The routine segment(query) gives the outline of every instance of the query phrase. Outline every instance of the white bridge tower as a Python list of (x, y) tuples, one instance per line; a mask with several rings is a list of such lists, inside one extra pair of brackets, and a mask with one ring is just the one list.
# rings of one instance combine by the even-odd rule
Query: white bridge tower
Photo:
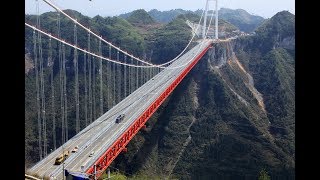
[(215, 9), (214, 13), (215, 17), (215, 39), (218, 39), (218, 0), (206, 0), (205, 13), (204, 18), (204, 22), (202, 30), (202, 36), (204, 40), (206, 37), (206, 33), (207, 27), (206, 25), (207, 21), (207, 17), (209, 16), (213, 16), (213, 12), (212, 14), (208, 14), (208, 13), (210, 9), (209, 10), (209, 5), (210, 1), (216, 1), (215, 5)]

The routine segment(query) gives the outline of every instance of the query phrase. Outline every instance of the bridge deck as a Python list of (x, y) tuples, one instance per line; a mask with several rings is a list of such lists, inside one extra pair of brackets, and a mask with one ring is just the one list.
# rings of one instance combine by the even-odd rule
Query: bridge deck
[[(170, 65), (123, 100), (72, 138), (65, 143), (62, 148), (60, 147), (51, 153), (45, 158), (28, 170), (28, 173), (36, 174), (41, 176), (54, 177), (58, 179), (62, 179), (63, 171), (62, 172), (63, 167), (69, 171), (74, 172), (86, 172), (98, 159), (132, 124), (151, 104), (154, 100), (158, 98), (161, 93), (166, 90), (183, 71), (192, 63), (196, 56), (207, 49), (211, 44), (213, 40), (204, 40)], [(54, 165), (55, 159), (57, 157), (61, 154), (63, 149), (66, 150), (70, 150), (70, 155), (65, 161), (64, 164), (58, 165)], [(125, 117), (121, 123), (115, 123), (116, 117), (121, 114), (125, 114)], [(71, 151), (75, 146), (79, 147), (78, 152), (72, 154)], [(89, 154), (93, 151), (95, 152), (93, 156), (89, 158)], [(81, 166), (84, 166), (84, 171), (81, 170)]]

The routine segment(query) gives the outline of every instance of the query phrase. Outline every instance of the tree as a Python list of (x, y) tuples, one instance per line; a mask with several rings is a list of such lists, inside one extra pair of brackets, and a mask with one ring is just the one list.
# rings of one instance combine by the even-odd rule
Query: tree
[(270, 180), (271, 179), (266, 170), (264, 169), (262, 169), (259, 174), (258, 180)]

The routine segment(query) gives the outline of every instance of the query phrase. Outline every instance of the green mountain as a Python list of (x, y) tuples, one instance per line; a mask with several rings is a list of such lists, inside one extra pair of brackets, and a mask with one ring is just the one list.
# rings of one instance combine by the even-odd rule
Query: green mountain
[[(153, 63), (159, 64), (164, 63), (176, 57), (187, 45), (192, 36), (191, 32), (191, 28), (185, 23), (185, 16), (181, 15), (163, 27), (159, 29), (153, 33), (153, 40), (152, 47), (153, 51), (152, 58), (151, 57)], [(189, 14), (190, 19), (191, 18), (200, 18), (194, 15), (190, 14)]]
[[(189, 42), (192, 36), (191, 29), (186, 23), (187, 20), (196, 24), (198, 24), (200, 17), (193, 13), (188, 13), (186, 14), (182, 14), (178, 16), (172, 21), (167, 24), (161, 28), (157, 29), (152, 35), (153, 39), (152, 47), (150, 47), (153, 51), (153, 55), (151, 58), (153, 62), (157, 64), (164, 63), (174, 58), (182, 52)], [(238, 29), (235, 26), (223, 20), (219, 20), (219, 24), (220, 28), (227, 32), (231, 32)], [(208, 20), (208, 24), (209, 22), (211, 20)]]
[[(250, 14), (244, 10), (242, 9), (238, 9), (234, 10), (226, 8), (221, 8), (219, 11), (219, 18), (228, 22), (236, 26), (236, 27), (242, 31), (247, 32), (251, 32), (255, 30), (265, 19), (262, 17), (255, 15)], [(151, 9), (148, 13), (150, 16), (158, 22), (163, 23), (168, 23), (170, 22), (178, 16), (182, 14), (193, 13), (197, 14), (197, 15), (201, 16), (203, 11), (201, 10), (191, 11), (189, 10), (177, 9), (166, 11), (159, 11), (155, 9)], [(123, 14), (119, 15), (121, 17), (127, 19), (133, 12)]]
[(157, 9), (153, 9), (148, 12), (153, 18), (159, 22), (164, 23), (168, 23), (170, 22), (178, 16), (182, 14), (193, 13), (193, 12), (189, 10), (177, 9), (165, 11), (158, 11)]
[(219, 16), (223, 19), (233, 24), (238, 27), (241, 31), (247, 32), (251, 32), (255, 30), (255, 28), (259, 26), (264, 20), (262, 17), (250, 14), (244, 10), (242, 9), (238, 9), (234, 10), (226, 8), (221, 8), (219, 11)]
[(132, 12), (128, 18), (126, 18), (127, 21), (132, 24), (144, 24), (142, 25), (150, 24), (154, 24), (155, 22), (153, 18), (144, 10), (142, 9), (138, 9), (140, 10), (136, 10)]
[[(197, 65), (147, 123), (147, 130), (139, 133), (128, 146), (128, 153), (120, 155), (114, 162), (114, 166), (138, 177), (180, 179), (256, 179), (264, 173), (269, 175), (273, 179), (295, 179), (295, 120), (294, 81), (295, 73), (293, 49), (282, 47), (268, 48), (269, 44), (258, 35), (241, 38), (232, 43), (221, 44), (214, 47)], [(266, 22), (272, 26), (281, 22), (292, 25), (283, 28), (283, 38), (289, 38), (285, 35), (294, 29), (291, 19), (295, 16), (282, 11)], [(282, 20), (281, 16), (289, 16), (290, 18)], [(266, 29), (260, 33), (267, 33)], [(269, 39), (275, 35), (271, 33)]]
[[(139, 57), (143, 57), (146, 49), (144, 38), (137, 29), (124, 19), (117, 17), (105, 17), (97, 16), (90, 18), (72, 10), (64, 11), (71, 16), (76, 17), (79, 22), (113, 43), (118, 46)], [(26, 53), (25, 60), (26, 64), (25, 87), (25, 119), (26, 129), (25, 136), (25, 147), (26, 166), (30, 166), (39, 159), (38, 151), (37, 117), (36, 94), (35, 88), (36, 84), (35, 73), (33, 59), (33, 41), (32, 37), (33, 32), (31, 28), (25, 27), (25, 43)], [(52, 40), (53, 54), (53, 59), (51, 63), (47, 59), (49, 47), (48, 46), (49, 39), (42, 35), (44, 67), (45, 93), (45, 97), (51, 97), (51, 69), (53, 63), (55, 99), (56, 109), (55, 109), (57, 146), (61, 146), (61, 118), (60, 107), (59, 70), (58, 43)], [(71, 105), (75, 102), (74, 87), (74, 72), (73, 55), (74, 51), (70, 48), (66, 46), (65, 51), (67, 75), (68, 92), (68, 104)], [(40, 15), (41, 29), (54, 35), (57, 36), (57, 18), (58, 14), (55, 12), (49, 12)], [(73, 43), (73, 35), (74, 27), (71, 21), (62, 16), (61, 21), (61, 36), (65, 41)], [(52, 100), (51, 98), (45, 102), (48, 125), (48, 133), (49, 149), (53, 149), (52, 117), (53, 113), (51, 107)], [(75, 135), (75, 106), (68, 106), (68, 119), (69, 137)], [(77, 27), (78, 36), (77, 34), (78, 45), (83, 48), (88, 49), (88, 34), (82, 28)], [(83, 53), (79, 52), (79, 86), (84, 87), (84, 72)], [(91, 51), (98, 53), (98, 43), (97, 39), (91, 36), (90, 40), (91, 44)], [(98, 83), (98, 63), (97, 58), (93, 58), (92, 62), (96, 69), (91, 73)], [(36, 25), (36, 16), (32, 15), (25, 15), (25, 21), (32, 25)], [(106, 97), (112, 90), (110, 84), (104, 84), (104, 89), (103, 96)], [(84, 109), (80, 109), (81, 128), (85, 127)], [(80, 88), (80, 104), (84, 105), (84, 88)], [(103, 68), (108, 72), (114, 71), (113, 67), (108, 67), (106, 63), (103, 63)], [(103, 45), (104, 52), (103, 56), (109, 57), (108, 46)], [(96, 100), (95, 109), (93, 113), (96, 119), (98, 112), (98, 100)], [(111, 53), (111, 59), (117, 59), (117, 53), (114, 49)], [(112, 102), (113, 98), (104, 102), (105, 110), (108, 102)], [(106, 79), (109, 74), (104, 73), (102, 78)], [(98, 98), (98, 92), (95, 97)], [(88, 77), (88, 69), (87, 71), (87, 79)]]
[[(273, 179), (295, 179), (295, 96), (295, 16), (284, 11), (278, 13), (273, 17), (267, 20), (256, 30), (256, 35), (241, 37), (232, 42), (215, 45), (199, 62), (147, 123), (147, 129), (139, 132), (128, 145), (128, 153), (120, 153), (111, 166), (124, 171), (128, 178), (137, 179), (242, 179), (256, 180), (262, 174), (267, 174)], [(150, 30), (147, 34), (143, 34), (138, 30), (141, 26), (118, 17), (104, 18), (97, 16), (92, 19), (73, 12), (84, 23), (103, 36), (138, 56), (151, 57), (151, 62), (158, 63), (167, 61), (178, 55), (184, 48), (190, 39), (191, 35), (190, 28), (185, 24), (186, 18), (196, 23), (199, 17), (193, 13), (178, 16), (169, 23), (154, 30)], [(25, 84), (26, 88), (25, 105), (26, 140), (25, 145), (26, 167), (38, 160), (37, 131), (34, 71), (32, 65), (28, 62)], [(56, 13), (51, 12), (41, 15), (42, 27), (52, 32), (56, 31)], [(61, 21), (62, 34), (68, 41), (73, 42), (73, 26), (69, 27), (71, 23), (64, 18)], [(74, 84), (73, 64), (71, 58), (70, 48), (66, 53), (69, 72), (66, 84)], [(32, 30), (26, 27), (26, 53), (33, 52), (32, 37)], [(74, 129), (75, 110), (70, 106), (69, 128), (71, 136), (75, 134)], [(55, 69), (54, 82), (58, 87), (59, 80), (57, 52), (54, 52)], [(81, 46), (86, 47), (87, 39), (87, 34), (79, 30), (78, 41)], [(58, 140), (61, 130), (60, 113), (57, 107), (56, 117)], [(73, 85), (68, 91), (68, 105), (74, 102)], [(35, 17), (26, 15), (26, 22), (35, 22)], [(79, 84), (83, 86), (83, 72), (79, 71)], [(92, 39), (92, 49), (97, 52), (97, 42)], [(104, 95), (111, 90), (109, 86), (104, 84)], [(27, 53), (25, 61), (32, 62), (33, 57)], [(46, 87), (47, 96), (50, 97), (50, 87)], [(52, 113), (49, 107), (47, 111), (49, 120)], [(48, 65), (46, 71), (49, 80), (50, 68)], [(48, 128), (48, 137), (52, 137), (52, 131)], [(59, 96), (55, 100), (59, 108)], [(112, 52), (112, 57), (116, 58), (116, 52)], [(79, 69), (83, 68), (83, 64), (79, 62)], [(47, 48), (45, 45), (44, 52), (46, 57)], [(112, 70), (104, 66), (108, 73)], [(52, 141), (49, 139), (49, 146), (52, 147)], [(54, 94), (59, 95), (59, 88)], [(82, 90), (79, 97), (84, 96)], [(48, 100), (47, 107), (52, 102)], [(47, 127), (53, 127), (49, 122)], [(84, 100), (80, 98), (80, 105)], [(103, 78), (108, 78), (106, 73)], [(84, 119), (82, 113), (80, 119)], [(48, 79), (46, 84), (50, 84)]]
[[(148, 12), (148, 13), (153, 19), (160, 23), (168, 23), (172, 21), (174, 19), (179, 15), (182, 14), (193, 13), (192, 11), (188, 11), (180, 9), (176, 9), (167, 11), (158, 11), (157, 9), (153, 9)], [(131, 16), (134, 11), (126, 13), (123, 14), (120, 14), (119, 17), (126, 19), (130, 16)]]
[(262, 45), (267, 44), (264, 46), (268, 48), (264, 49), (267, 51), (271, 49), (274, 49), (278, 47), (283, 47), (287, 49), (294, 49), (295, 41), (294, 42), (295, 32), (295, 17), (290, 12), (286, 11), (283, 11), (278, 13), (260, 26), (256, 29), (257, 38), (255, 38), (255, 41), (262, 42), (263, 40), (264, 44), (258, 43), (256, 44), (261, 46)]

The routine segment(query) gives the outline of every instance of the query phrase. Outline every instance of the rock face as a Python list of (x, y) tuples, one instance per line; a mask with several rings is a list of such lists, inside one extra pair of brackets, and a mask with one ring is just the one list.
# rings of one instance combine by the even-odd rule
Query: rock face
[(295, 48), (295, 37), (291, 36), (292, 37), (287, 37), (282, 40), (279, 45), (279, 46), (284, 48), (287, 49), (294, 50)]
[[(252, 74), (239, 60), (236, 55), (229, 56), (224, 52), (230, 44), (226, 44), (215, 48), (211, 54), (203, 58), (175, 91), (168, 101), (148, 123), (148, 130), (140, 134), (135, 138), (136, 142), (130, 144), (128, 148), (130, 153), (118, 158), (117, 165), (121, 168), (126, 168), (131, 173), (143, 174), (149, 177), (159, 176), (163, 178), (200, 179), (236, 179), (241, 178), (256, 179), (261, 169), (266, 166), (270, 176), (280, 178), (289, 177), (289, 179), (294, 177), (294, 160), (292, 154), (285, 150), (283, 144), (279, 144), (280, 141), (290, 144), (294, 140), (283, 138), (288, 134), (285, 125), (278, 129), (286, 134), (276, 134), (273, 129), (279, 125), (272, 125), (273, 118), (268, 117), (268, 103), (265, 108), (264, 95), (271, 96), (260, 91), (254, 86), (258, 83)], [(290, 119), (290, 123), (294, 123), (294, 119)]]
[[(272, 44), (264, 41), (257, 35), (238, 39), (234, 42), (217, 45), (201, 60), (177, 88), (168, 100), (148, 122), (147, 130), (139, 134), (128, 147), (129, 153), (121, 156), (115, 161), (115, 166), (132, 174), (141, 174), (150, 178), (211, 179), (257, 179), (260, 171), (265, 168), (272, 179), (294, 179), (295, 162), (294, 158), (295, 148), (295, 124), (294, 79), (295, 75), (294, 58), (294, 38), (289, 38), (280, 46), (275, 46), (276, 40)], [(293, 29), (281, 29), (282, 33)], [(256, 42), (260, 46), (255, 46)]]
[[(256, 35), (248, 37), (242, 37), (232, 42), (216, 45), (199, 62), (172, 94), (147, 123), (147, 129), (139, 133), (128, 145), (128, 153), (119, 155), (112, 166), (122, 170), (128, 174), (141, 175), (149, 179), (164, 178), (195, 179), (256, 179), (263, 168), (268, 172), (272, 179), (294, 179), (295, 162), (294, 158), (295, 150), (295, 81), (295, 61), (294, 16), (285, 12), (281, 12), (266, 22), (257, 30)], [(185, 47), (190, 36), (189, 28), (185, 24), (185, 20), (177, 19), (155, 34), (154, 50), (153, 57), (160, 63), (161, 59), (169, 59)], [(133, 53), (142, 54), (144, 48), (142, 36), (138, 34), (138, 30), (132, 30), (133, 26), (124, 20), (116, 18), (108, 18), (94, 17), (93, 21), (96, 29), (109, 36), (117, 34), (115, 24), (124, 27), (118, 37), (111, 37), (116, 42), (120, 44), (119, 37), (124, 37), (129, 34), (133, 36), (132, 41), (124, 41), (124, 47), (134, 48)], [(33, 162), (33, 157), (38, 157), (37, 150), (37, 135), (35, 129), (36, 105), (33, 89), (35, 85), (33, 76), (26, 75), (26, 139), (25, 143), (26, 161)], [(25, 71), (27, 75), (34, 67), (30, 56), (26, 53), (25, 60)], [(56, 85), (59, 79), (58, 72), (54, 71)], [(31, 38), (31, 32), (27, 32), (25, 36)], [(85, 39), (78, 44), (86, 44)], [(73, 129), (71, 122), (69, 128)], [(52, 64), (48, 61), (48, 67)], [(74, 66), (69, 64), (70, 69)]]
[(262, 17), (250, 14), (244, 10), (242, 9), (238, 9), (234, 10), (226, 8), (221, 8), (219, 11), (219, 16), (221, 16), (221, 18), (233, 24), (238, 27), (241, 31), (247, 32), (251, 32), (255, 30), (264, 20)]

